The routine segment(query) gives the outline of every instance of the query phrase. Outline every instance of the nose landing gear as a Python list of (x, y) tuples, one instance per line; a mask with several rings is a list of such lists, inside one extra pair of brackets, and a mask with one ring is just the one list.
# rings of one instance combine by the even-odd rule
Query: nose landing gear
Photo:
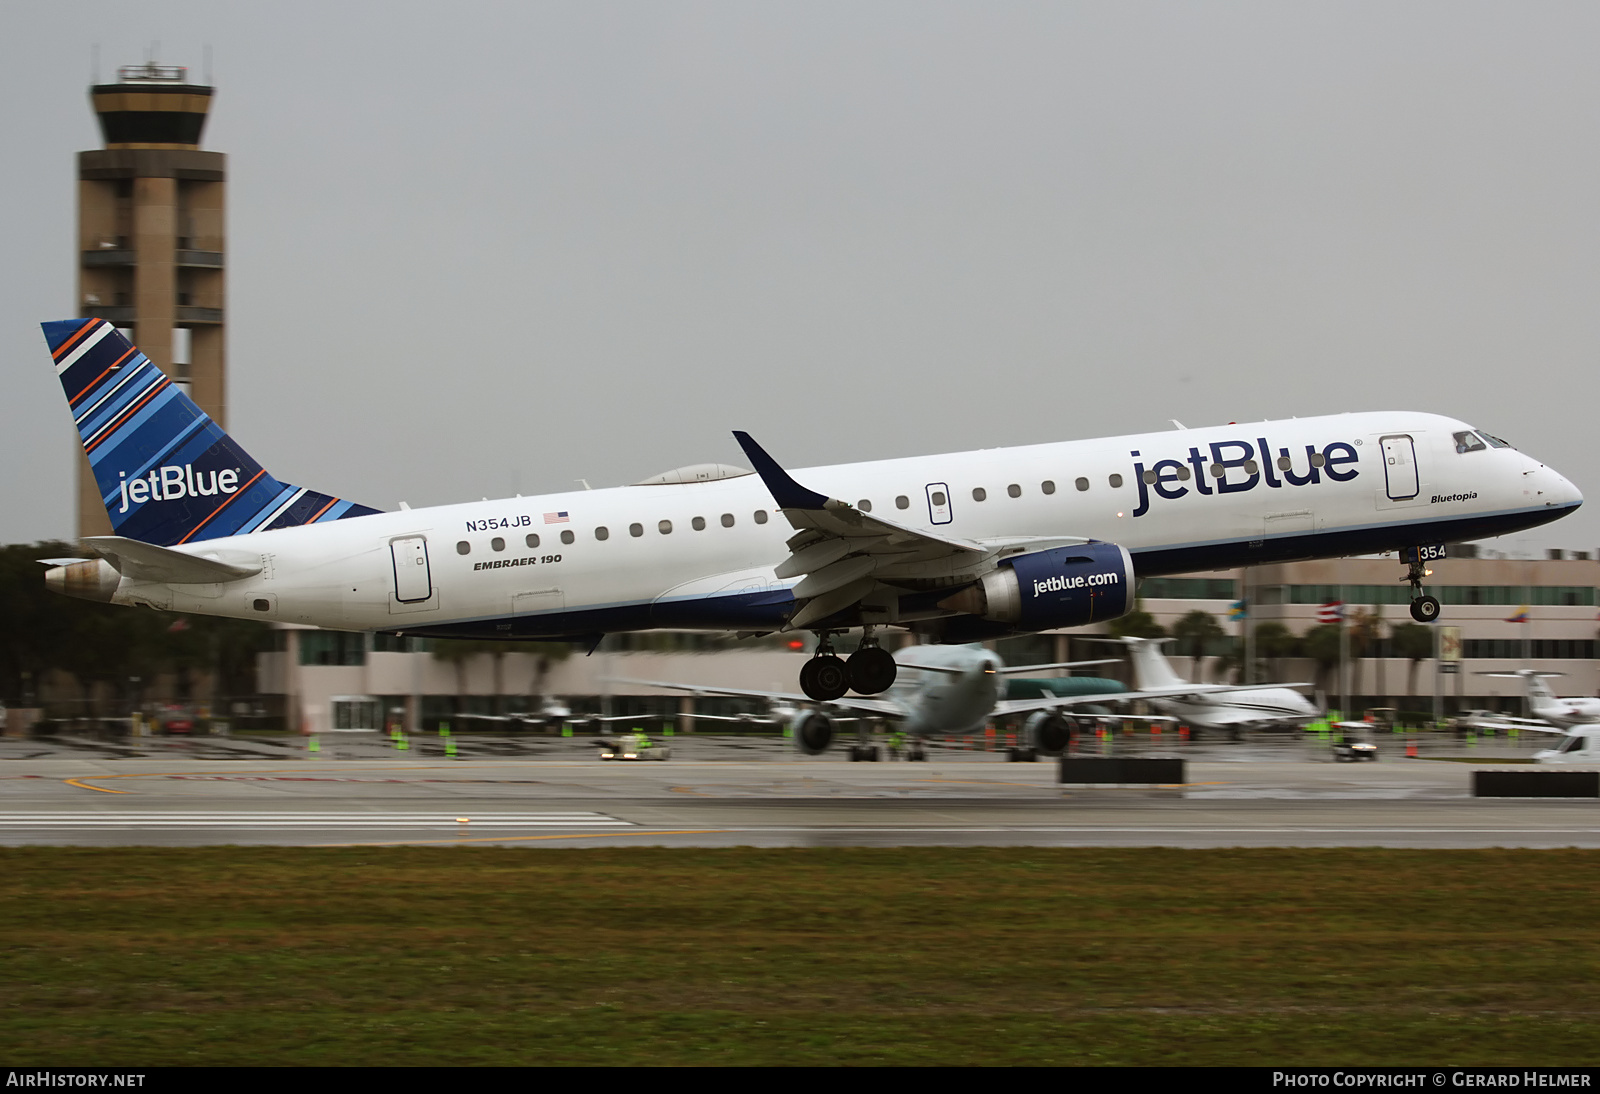
[(1425, 560), (1444, 558), (1444, 550), (1442, 546), (1410, 548), (1401, 554), (1408, 564), (1407, 580), (1412, 590), (1410, 613), (1418, 623), (1430, 623), (1436, 621), (1440, 614), (1440, 603), (1435, 597), (1423, 595), (1421, 589), (1423, 578), (1431, 573), (1425, 566)]

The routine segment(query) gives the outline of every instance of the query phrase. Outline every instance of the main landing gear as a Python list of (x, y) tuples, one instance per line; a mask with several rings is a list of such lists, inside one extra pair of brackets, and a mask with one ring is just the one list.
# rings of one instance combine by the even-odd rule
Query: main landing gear
[(1404, 580), (1408, 581), (1412, 589), (1410, 612), (1414, 620), (1420, 623), (1430, 623), (1437, 620), (1441, 610), (1439, 601), (1435, 597), (1422, 595), (1421, 590), (1422, 579), (1429, 573), (1422, 562), (1414, 555), (1409, 559), (1407, 576)]
[(841, 698), (847, 690), (855, 690), (858, 694), (873, 695), (886, 691), (896, 680), (897, 666), (891, 654), (880, 647), (868, 631), (861, 646), (847, 661), (834, 654), (829, 632), (818, 632), (818, 643), (815, 655), (801, 670), (799, 683), (803, 692), (815, 702), (828, 702)]

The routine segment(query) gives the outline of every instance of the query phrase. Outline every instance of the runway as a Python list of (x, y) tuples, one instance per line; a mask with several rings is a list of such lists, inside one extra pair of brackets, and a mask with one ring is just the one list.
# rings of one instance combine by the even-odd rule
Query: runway
[(396, 756), (368, 740), (272, 758), (213, 759), (216, 742), (107, 758), (63, 743), (7, 742), (0, 750), (0, 845), (255, 845), (760, 846), (858, 846), (1483, 847), (1600, 847), (1600, 801), (1473, 799), (1469, 773), (1480, 764), (1394, 757), (1375, 764), (1333, 764), (1317, 749), (1243, 746), (1190, 750), (1185, 784), (1165, 787), (1063, 787), (1055, 763), (1008, 764), (995, 754), (935, 750), (930, 763), (848, 763), (842, 754), (801, 758), (776, 741), (679, 739), (669, 762), (601, 763), (583, 741), (549, 741), (517, 758), (450, 759), (423, 749)]

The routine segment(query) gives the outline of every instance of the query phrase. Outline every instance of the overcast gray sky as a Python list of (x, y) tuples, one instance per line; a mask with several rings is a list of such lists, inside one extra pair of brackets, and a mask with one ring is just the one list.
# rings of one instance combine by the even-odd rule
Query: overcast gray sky
[(0, 352), (7, 388), (0, 402), (0, 543), (72, 535), (75, 438), (36, 324), (75, 315), (74, 153), (101, 143), (87, 97), (96, 45), (102, 80), (150, 50), (203, 80), (207, 45), (217, 92), (203, 146), (227, 153), (231, 433), (279, 478), (385, 508), (633, 481), (684, 462), (743, 462), (729, 430), (746, 428), (791, 466), (1063, 439), (1345, 410), (1418, 409), (1464, 417), (1557, 467), (1594, 499), (1584, 512), (1502, 546), (1600, 548), (1600, 481), (1594, 460), (1600, 328), (1600, 6), (1592, 3), (594, 3), (51, 3), (1, 5)]

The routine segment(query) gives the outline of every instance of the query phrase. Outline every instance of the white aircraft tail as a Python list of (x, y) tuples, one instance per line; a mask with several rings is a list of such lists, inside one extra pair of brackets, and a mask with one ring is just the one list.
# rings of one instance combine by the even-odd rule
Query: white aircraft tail
[(1161, 650), (1161, 640), (1130, 637), (1125, 637), (1121, 640), (1128, 646), (1134, 674), (1136, 689), (1146, 690), (1184, 686), (1192, 682), (1183, 679), (1175, 672)]

